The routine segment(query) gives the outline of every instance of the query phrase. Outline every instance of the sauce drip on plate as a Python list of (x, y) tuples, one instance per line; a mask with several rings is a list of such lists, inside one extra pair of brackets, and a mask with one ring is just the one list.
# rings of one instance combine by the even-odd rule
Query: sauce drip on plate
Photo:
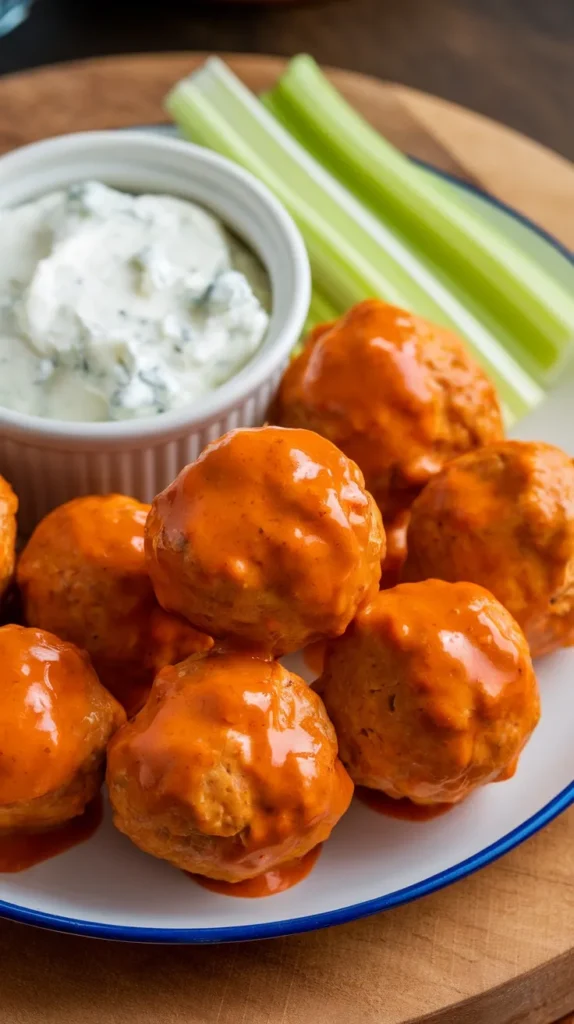
[(397, 799), (388, 796), (381, 791), (360, 786), (355, 789), (356, 797), (367, 806), (381, 814), (402, 820), (415, 821), (420, 822), (430, 820), (446, 813), (457, 804), (450, 803), (439, 803), (431, 805), (417, 804), (407, 798)]
[(274, 895), (289, 889), (307, 877), (317, 861), (321, 848), (320, 844), (302, 857), (286, 863), (265, 872), (253, 878), (236, 883), (217, 880), (198, 875), (188, 874), (202, 887), (222, 895), (244, 898), (259, 898)]
[(41, 862), (57, 855), (90, 838), (95, 832), (102, 821), (103, 811), (102, 797), (98, 795), (86, 808), (83, 814), (60, 826), (41, 832), (24, 832), (8, 834), (0, 837), (0, 873), (16, 873), (32, 867)]

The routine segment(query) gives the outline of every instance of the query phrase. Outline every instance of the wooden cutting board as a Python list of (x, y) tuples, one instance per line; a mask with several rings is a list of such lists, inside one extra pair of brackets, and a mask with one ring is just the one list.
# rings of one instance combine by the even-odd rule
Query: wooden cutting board
[[(446, 1024), (547, 1024), (574, 1009), (574, 808), (522, 846), (483, 871), (417, 903), (360, 922), (307, 935), (248, 944), (216, 947), (157, 947), (115, 944), (50, 933), (0, 921), (0, 1020), (12, 1024), (294, 1024), (401, 1024), (423, 1020)], [(347, 72), (332, 71), (333, 80), (372, 123), (406, 151), (477, 183), (532, 218), (566, 244), (574, 248), (574, 168), (565, 160), (500, 125), (431, 96)], [(206, 55), (174, 54), (112, 58), (41, 69), (0, 79), (0, 152), (49, 135), (79, 130), (153, 124), (165, 120), (161, 99), (173, 82), (196, 66)], [(233, 68), (255, 91), (270, 86), (283, 64), (275, 58), (229, 56)]]

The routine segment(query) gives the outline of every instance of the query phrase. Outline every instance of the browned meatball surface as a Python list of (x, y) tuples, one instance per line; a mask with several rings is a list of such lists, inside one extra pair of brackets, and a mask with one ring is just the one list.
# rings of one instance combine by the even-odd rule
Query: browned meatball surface
[(280, 425), (312, 429), (329, 439), (361, 468), (367, 486), (380, 507), (385, 525), (408, 507), (424, 485), (452, 458), (503, 436), (501, 412), (494, 387), (461, 340), (447, 330), (379, 300), (370, 299), (355, 306), (338, 321), (314, 332), (303, 351), (287, 368), (270, 415)]
[(2, 668), (2, 699), (0, 703), (0, 832), (41, 829), (59, 825), (80, 814), (99, 790), (103, 780), (106, 745), (111, 735), (126, 720), (122, 708), (100, 683), (85, 653), (45, 631), (14, 625), (0, 627), (0, 664)]
[(122, 494), (83, 496), (56, 508), (40, 522), (23, 552), (18, 565), (17, 575), (27, 624), (47, 629), (87, 650), (103, 683), (131, 713), (143, 705), (156, 672), (165, 665), (176, 663), (188, 655), (212, 647), (212, 640), (194, 629), (181, 617), (167, 614), (156, 601), (146, 567), (144, 549), (144, 527), (150, 507)]
[(146, 528), (147, 564), (157, 597), (164, 609), (182, 614), (197, 628), (260, 652), (277, 655), (293, 651), (318, 639), (342, 633), (361, 602), (378, 590), (385, 539), (380, 514), (371, 496), (365, 490), (361, 470), (327, 440), (310, 431), (265, 427), (232, 431), (210, 445), (154, 500)]
[(17, 528), (16, 514), (18, 507), (18, 500), (11, 487), (4, 478), (0, 476), (0, 598), (4, 594), (13, 578), (15, 565), (15, 552)]
[(362, 607), (344, 636), (328, 643), (323, 674), (317, 685), (338, 735), (340, 756), (355, 783), (421, 804), (456, 803), (478, 786), (511, 776), (519, 755), (539, 718), (538, 690), (525, 638), (511, 616), (491, 594), (475, 584), (429, 580), (381, 591), (371, 603)]
[(408, 555), (402, 578), (413, 581), (433, 577), (451, 581), (468, 580), (488, 588), (512, 614), (524, 631), (534, 657), (574, 643), (574, 461), (558, 448), (542, 443), (510, 441), (480, 449), (454, 461), (430, 483), (413, 505), (407, 539)]
[(350, 803), (353, 785), (337, 756), (337, 739), (320, 698), (299, 678), (275, 662), (259, 660), (244, 654), (215, 654), (191, 658), (158, 674), (144, 709), (116, 735), (109, 748), (107, 778), (116, 826), (143, 850), (189, 872), (237, 883), (304, 855), (325, 840)]

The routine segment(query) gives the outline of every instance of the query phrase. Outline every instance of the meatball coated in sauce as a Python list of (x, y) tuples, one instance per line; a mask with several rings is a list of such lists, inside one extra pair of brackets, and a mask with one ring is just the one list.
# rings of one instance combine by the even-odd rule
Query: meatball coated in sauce
[(273, 421), (285, 426), (311, 428), (329, 439), (359, 465), (365, 477), (366, 485), (380, 507), (385, 524), (410, 505), (417, 493), (451, 458), (503, 436), (502, 419), (494, 387), (455, 335), (414, 315), (373, 298), (354, 307), (336, 323), (314, 331), (302, 353), (287, 368), (271, 413)]
[(248, 879), (301, 856), (326, 839), (350, 803), (353, 785), (337, 756), (337, 740), (320, 698), (300, 679), (275, 662), (259, 660), (238, 652), (195, 657), (158, 674), (145, 708), (116, 735), (109, 748), (107, 778), (116, 826), (144, 851), (191, 872), (234, 883)]
[(0, 476), (0, 598), (4, 594), (12, 580), (15, 566), (15, 551), (17, 527), (16, 514), (18, 507), (18, 500), (12, 489), (5, 479)]
[(146, 569), (144, 549), (144, 526), (150, 507), (124, 495), (79, 497), (55, 509), (37, 526), (20, 559), (17, 572), (27, 623), (47, 629), (87, 650), (104, 685), (132, 712), (143, 704), (156, 672), (166, 664), (172, 664), (195, 652), (208, 649), (212, 644), (211, 639), (195, 630), (184, 620), (166, 613), (157, 603)]
[(429, 580), (380, 592), (372, 602), (362, 608), (344, 636), (328, 644), (323, 675), (317, 685), (338, 735), (340, 756), (354, 782), (420, 804), (457, 803), (476, 787), (512, 775), (518, 756), (540, 717), (538, 691), (525, 638), (508, 612), (486, 590), (473, 584)]
[(184, 615), (195, 627), (262, 653), (278, 655), (293, 651), (322, 637), (341, 635), (361, 602), (377, 591), (384, 537), (380, 514), (364, 485), (361, 471), (327, 440), (309, 431), (265, 427), (232, 431), (208, 446), (196, 461), (183, 470), (172, 485), (155, 498), (146, 526), (146, 549), (149, 572), (161, 606)]
[(490, 446), (457, 459), (429, 484), (413, 506), (408, 535), (409, 552), (403, 578), (414, 581), (432, 576), (447, 580), (470, 580), (488, 588), (512, 614), (524, 631), (534, 657), (574, 643), (574, 461), (562, 451), (548, 444), (513, 441)]
[(0, 627), (0, 663), (2, 667), (2, 700), (0, 704), (0, 833), (23, 830), (40, 830), (61, 824), (81, 814), (99, 790), (103, 781), (105, 752), (108, 739), (125, 720), (124, 710), (100, 683), (85, 653), (45, 631), (14, 625)]

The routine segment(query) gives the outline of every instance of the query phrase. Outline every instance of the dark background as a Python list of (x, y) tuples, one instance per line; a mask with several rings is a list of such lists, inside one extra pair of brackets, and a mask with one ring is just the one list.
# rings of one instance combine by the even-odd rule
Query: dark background
[(278, 5), (195, 3), (191, 0), (38, 0), (27, 23), (0, 41), (0, 74), (42, 64), (88, 56), (139, 51), (188, 49), (263, 52), (291, 55), (305, 49), (320, 61), (361, 71), (417, 87), (494, 117), (574, 159), (574, 0), (346, 0), (308, 5)]

